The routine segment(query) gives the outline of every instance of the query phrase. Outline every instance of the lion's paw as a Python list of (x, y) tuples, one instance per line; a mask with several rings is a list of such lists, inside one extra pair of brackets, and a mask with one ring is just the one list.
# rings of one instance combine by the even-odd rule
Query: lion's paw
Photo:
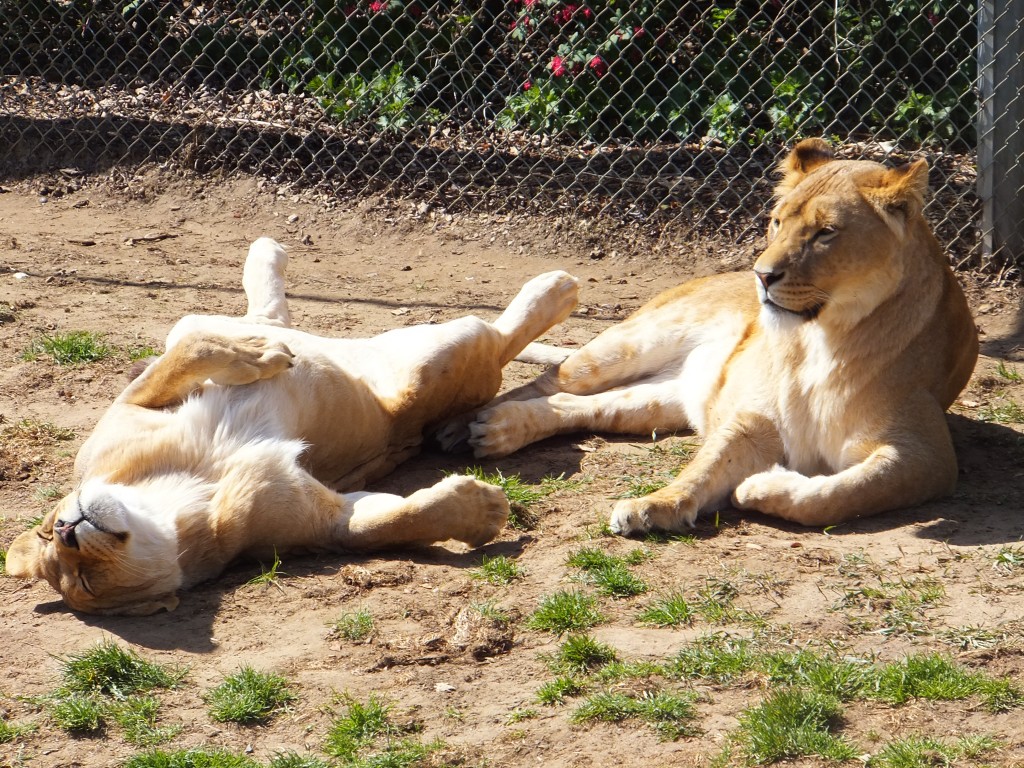
[(450, 524), (450, 537), (474, 547), (478, 547), (494, 539), (504, 527), (510, 513), (509, 503), (506, 495), (500, 487), (480, 481), (466, 475), (446, 477), (437, 487), (442, 493), (458, 500), (458, 508)]
[(240, 385), (274, 377), (288, 369), (294, 364), (294, 355), (285, 344), (260, 337), (251, 337), (239, 339), (232, 339), (226, 348), (216, 350), (210, 361), (215, 367), (208, 377), (216, 383), (223, 385)]
[(623, 499), (614, 506), (609, 521), (609, 526), (613, 533), (626, 536), (642, 535), (652, 530), (675, 531), (694, 526), (698, 510), (696, 504), (687, 497), (678, 497), (674, 499), (662, 499), (652, 495), (635, 499)]
[(527, 435), (528, 422), (525, 418), (524, 403), (511, 401), (496, 405), (477, 414), (476, 419), (469, 423), (469, 444), (478, 458), (495, 458), (509, 455), (530, 442)]
[(817, 501), (824, 478), (820, 477), (811, 478), (796, 472), (778, 467), (772, 470), (755, 474), (745, 479), (732, 494), (732, 504), (739, 509), (756, 511), (784, 519), (805, 524), (814, 524), (820, 515), (827, 512), (821, 502)]

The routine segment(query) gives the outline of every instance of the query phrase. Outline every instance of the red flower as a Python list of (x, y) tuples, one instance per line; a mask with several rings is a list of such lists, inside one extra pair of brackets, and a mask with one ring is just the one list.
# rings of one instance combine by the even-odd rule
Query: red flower
[(522, 90), (525, 91), (529, 91), (532, 87), (532, 82), (529, 80), (525, 80), (522, 86)]
[(388, 0), (371, 0), (369, 7), (372, 12), (377, 13), (386, 10), (388, 4)]
[(556, 56), (551, 59), (549, 66), (554, 76), (559, 77), (566, 74), (565, 62), (560, 56)]
[(597, 77), (603, 76), (607, 71), (607, 64), (600, 56), (596, 55), (587, 63)]
[(635, 40), (645, 35), (645, 31), (643, 27), (633, 27), (633, 36)]

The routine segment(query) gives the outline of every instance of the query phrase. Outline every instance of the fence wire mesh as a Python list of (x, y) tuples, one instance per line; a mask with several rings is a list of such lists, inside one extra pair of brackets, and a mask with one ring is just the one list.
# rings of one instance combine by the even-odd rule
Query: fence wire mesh
[(605, 214), (687, 233), (706, 231), (739, 242), (759, 236), (772, 186), (771, 170), (793, 139), (813, 134), (834, 139), (845, 155), (893, 162), (924, 154), (932, 165), (929, 217), (959, 264), (980, 264), (976, 175), (978, 52), (977, 4), (936, 0), (769, 0), (721, 3), (680, 0), (172, 0), (0, 0), (0, 134), (8, 150), (0, 168), (9, 174), (70, 165), (83, 170), (130, 161), (165, 161), (195, 169), (255, 172), (280, 182), (317, 186), (340, 195), (382, 193), (419, 200), (421, 209), (554, 211), (588, 216)]

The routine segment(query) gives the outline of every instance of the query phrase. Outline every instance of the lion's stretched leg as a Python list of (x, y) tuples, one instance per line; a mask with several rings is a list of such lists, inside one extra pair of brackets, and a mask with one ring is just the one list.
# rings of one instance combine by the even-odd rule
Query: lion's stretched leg
[(650, 434), (656, 430), (676, 430), (688, 428), (688, 421), (677, 381), (673, 380), (639, 384), (613, 391), (581, 396), (567, 393), (561, 393), (525, 400), (507, 400), (488, 407), (477, 414), (476, 420), (469, 425), (470, 434), (469, 443), (478, 457), (498, 457), (507, 455), (533, 442), (558, 434), (582, 430), (631, 434)]
[(147, 408), (162, 408), (180, 403), (207, 380), (223, 385), (241, 385), (276, 376), (292, 366), (293, 356), (287, 346), (258, 336), (239, 338), (207, 334), (197, 330), (184, 334), (121, 393), (117, 401)]
[(773, 424), (762, 416), (748, 413), (738, 416), (730, 423), (713, 431), (688, 465), (683, 468), (672, 483), (644, 497), (618, 501), (611, 514), (610, 527), (614, 532), (626, 535), (645, 533), (652, 529), (671, 531), (693, 525), (699, 511), (714, 503), (727, 498), (730, 493), (744, 478), (767, 469), (784, 458), (782, 442)]
[(290, 327), (290, 315), (285, 290), (285, 273), (287, 258), (284, 248), (272, 239), (264, 237), (253, 242), (250, 246), (243, 270), (242, 284), (247, 297), (248, 307), (245, 321)]

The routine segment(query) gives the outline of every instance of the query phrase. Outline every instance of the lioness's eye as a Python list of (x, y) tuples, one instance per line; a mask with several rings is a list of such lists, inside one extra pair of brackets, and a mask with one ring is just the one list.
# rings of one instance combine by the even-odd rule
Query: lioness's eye
[(814, 236), (814, 240), (819, 243), (825, 243), (833, 239), (838, 234), (838, 230), (835, 228), (830, 226), (821, 228)]
[(777, 233), (780, 227), (780, 222), (777, 217), (773, 217), (770, 222), (769, 231), (769, 236), (772, 237)]

